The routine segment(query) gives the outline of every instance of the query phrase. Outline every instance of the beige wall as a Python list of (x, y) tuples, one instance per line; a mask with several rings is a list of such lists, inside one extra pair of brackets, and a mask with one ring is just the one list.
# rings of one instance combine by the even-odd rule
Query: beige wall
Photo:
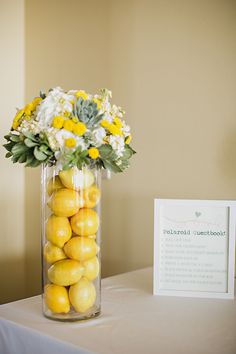
[[(232, 0), (177, 0), (119, 0), (86, 1), (72, 0), (26, 0), (26, 99), (31, 99), (40, 90), (59, 85), (65, 88), (82, 88), (94, 92), (100, 87), (107, 86), (113, 90), (114, 101), (125, 107), (128, 122), (132, 125), (134, 138), (133, 145), (139, 153), (133, 158), (132, 166), (125, 174), (113, 176), (112, 180), (103, 182), (103, 274), (107, 275), (152, 265), (153, 225), (153, 197), (177, 198), (236, 199), (236, 166), (235, 162), (236, 140), (236, 104), (235, 100), (236, 84), (236, 2)], [(25, 179), (26, 215), (25, 221), (26, 237), (26, 278), (28, 295), (40, 292), (40, 232), (39, 198), (40, 170), (27, 170)]]
[[(25, 244), (24, 233), (24, 167), (14, 165), (9, 161), (4, 158), (6, 152), (1, 146), (0, 150), (0, 164), (1, 168), (0, 181), (0, 266), (0, 303), (20, 298), (25, 296), (25, 265), (24, 248)], [(3, 137), (9, 130), (12, 122), (12, 118), (16, 112), (16, 107), (22, 107), (24, 103), (24, 4), (23, 0), (0, 0), (0, 42), (1, 46), (0, 65), (0, 92), (1, 104), (0, 137), (1, 145), (3, 144)]]
[(104, 274), (116, 273), (146, 266), (152, 264), (153, 242), (153, 201), (155, 197), (169, 198), (236, 199), (236, 165), (235, 161), (236, 143), (236, 14), (236, 2), (225, 0), (202, 0), (198, 1), (180, 0), (142, 0), (138, 1), (112, 1), (110, 13), (110, 41), (109, 52), (111, 83), (115, 99), (126, 108), (128, 120), (133, 128), (134, 136), (134, 146), (138, 152), (129, 171), (121, 176), (115, 176), (112, 181), (106, 184), (104, 196)]

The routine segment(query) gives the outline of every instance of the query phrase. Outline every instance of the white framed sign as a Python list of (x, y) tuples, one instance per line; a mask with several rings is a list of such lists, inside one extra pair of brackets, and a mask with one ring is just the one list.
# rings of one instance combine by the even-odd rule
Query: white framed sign
[(162, 295), (194, 297), (223, 298), (230, 299), (234, 299), (234, 274), (235, 252), (236, 210), (236, 201), (196, 200), (187, 200), (155, 199), (154, 218), (154, 283), (153, 291), (155, 295)]

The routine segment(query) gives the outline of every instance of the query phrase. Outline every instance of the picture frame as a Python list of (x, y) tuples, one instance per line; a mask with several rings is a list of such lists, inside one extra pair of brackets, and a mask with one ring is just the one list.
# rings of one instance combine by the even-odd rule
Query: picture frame
[(154, 260), (153, 283), (153, 295), (174, 296), (234, 299), (235, 246), (236, 216), (236, 201), (218, 200), (200, 200), (154, 199)]

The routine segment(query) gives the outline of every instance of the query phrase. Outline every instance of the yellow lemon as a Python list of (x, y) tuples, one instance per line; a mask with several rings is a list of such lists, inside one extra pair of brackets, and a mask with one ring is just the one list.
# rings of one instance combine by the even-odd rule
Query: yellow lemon
[(47, 192), (49, 196), (51, 196), (53, 192), (59, 189), (63, 188), (63, 185), (58, 175), (54, 177), (53, 177), (48, 181), (47, 188)]
[(70, 258), (77, 260), (82, 262), (92, 258), (95, 257), (98, 251), (98, 247), (94, 239), (87, 238), (81, 237), (73, 237), (65, 244), (64, 249), (65, 254)]
[(57, 285), (64, 286), (68, 286), (76, 283), (81, 277), (83, 273), (84, 268), (83, 267), (78, 261), (70, 259), (66, 259), (57, 262), (52, 265), (48, 270), (48, 277), (51, 282)]
[(94, 285), (85, 278), (83, 277), (79, 282), (74, 285), (71, 286), (69, 290), (69, 298), (71, 303), (76, 311), (79, 312), (84, 313), (94, 305), (96, 298), (96, 290)]
[(94, 235), (98, 231), (99, 225), (99, 219), (98, 215), (94, 210), (86, 208), (81, 208), (78, 213), (74, 215), (71, 219), (71, 225), (72, 229), (77, 235), (84, 236)]
[(83, 261), (84, 271), (83, 276), (87, 278), (88, 280), (92, 281), (97, 278), (97, 277), (99, 273), (99, 262), (97, 257), (95, 257), (93, 258), (88, 260), (84, 262)]
[(96, 234), (92, 235), (87, 236), (87, 237), (95, 240), (96, 238)]
[(68, 170), (63, 170), (59, 172), (59, 175), (60, 179), (64, 186), (70, 189), (73, 189), (77, 191), (84, 188), (88, 188), (90, 186), (94, 183), (94, 176), (92, 172), (84, 168), (84, 169), (80, 170), (76, 167), (74, 167)]
[(57, 190), (53, 193), (48, 204), (48, 205), (51, 209), (55, 215), (60, 216), (69, 217), (77, 213), (79, 209), (80, 205), (79, 195), (76, 191), (69, 189), (63, 189), (65, 188)]
[(50, 242), (47, 242), (44, 247), (43, 252), (45, 258), (48, 263), (54, 263), (58, 261), (66, 258), (66, 256), (63, 250), (63, 249), (60, 248), (54, 245)]
[(64, 246), (65, 242), (66, 242), (71, 238), (72, 232), (71, 228), (70, 223), (67, 217), (58, 216), (54, 215), (52, 215), (48, 218), (46, 226), (46, 236), (47, 240), (52, 242), (55, 245), (61, 248)]
[(48, 307), (52, 312), (57, 313), (68, 313), (70, 310), (70, 304), (69, 300), (68, 293), (65, 287), (52, 284), (47, 284), (44, 289), (44, 294), (45, 302)]
[(85, 189), (80, 192), (80, 195), (82, 199), (82, 203), (83, 207), (88, 208), (94, 208), (98, 203), (100, 199), (101, 193), (97, 186), (95, 185), (93, 185), (88, 188)]

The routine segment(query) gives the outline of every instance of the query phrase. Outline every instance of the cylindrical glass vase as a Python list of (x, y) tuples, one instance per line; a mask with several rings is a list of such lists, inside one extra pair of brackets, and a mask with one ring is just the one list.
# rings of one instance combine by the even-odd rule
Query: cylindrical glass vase
[(85, 320), (100, 315), (100, 285), (101, 281), (100, 262), (100, 228), (101, 220), (100, 216), (101, 182), (100, 170), (84, 168), (80, 171), (76, 166), (65, 171), (54, 166), (52, 167), (43, 166), (42, 171), (42, 267), (43, 289), (43, 312), (46, 317), (56, 320), (67, 321)]

